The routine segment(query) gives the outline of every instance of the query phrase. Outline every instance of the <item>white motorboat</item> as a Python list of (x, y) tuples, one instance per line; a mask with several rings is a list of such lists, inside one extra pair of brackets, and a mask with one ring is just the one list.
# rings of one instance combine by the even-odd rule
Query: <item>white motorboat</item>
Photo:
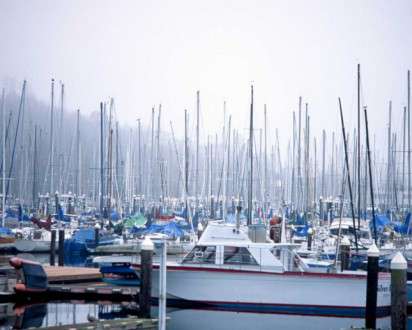
[[(210, 223), (190, 254), (189, 252), (181, 262), (167, 262), (167, 282), (166, 286), (168, 305), (182, 306), (197, 305), (227, 310), (273, 313), (288, 313), (304, 315), (340, 316), (349, 317), (363, 317), (365, 312), (366, 290), (366, 272), (314, 273), (305, 271), (305, 266), (295, 252), (296, 245), (285, 243), (276, 244), (270, 243), (253, 243), (248, 236), (247, 227), (237, 227), (233, 225)], [(390, 314), (390, 273), (379, 273), (377, 316), (382, 317)], [(155, 264), (153, 272), (152, 296), (158, 298), (159, 266)], [(135, 269), (140, 269), (140, 264), (134, 264)]]
[(51, 237), (51, 233), (44, 229), (22, 228), (24, 229), (16, 234), (21, 237), (15, 241), (15, 248), (20, 252), (46, 252), (50, 251)]

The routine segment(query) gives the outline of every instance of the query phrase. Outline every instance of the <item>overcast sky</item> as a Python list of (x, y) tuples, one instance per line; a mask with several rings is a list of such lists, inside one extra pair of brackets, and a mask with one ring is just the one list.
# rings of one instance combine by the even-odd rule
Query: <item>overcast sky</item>
[(187, 108), (194, 115), (196, 90), (200, 90), (204, 132), (211, 133), (221, 128), (223, 101), (227, 100), (227, 108), (237, 128), (247, 128), (250, 83), (254, 82), (256, 106), (258, 112), (257, 127), (262, 127), (263, 104), (267, 102), (271, 127), (279, 127), (282, 141), (286, 142), (290, 135), (292, 111), (297, 109), (299, 95), (310, 105), (312, 132), (318, 134), (323, 127), (340, 130), (337, 97), (341, 95), (348, 128), (354, 127), (356, 115), (356, 65), (361, 62), (363, 103), (368, 105), (372, 129), (379, 132), (386, 127), (388, 102), (392, 98), (396, 126), (401, 127), (402, 106), (406, 104), (406, 72), (412, 65), (412, 1), (329, 1), (221, 1), (134, 1), (116, 0), (110, 1), (0, 0), (0, 82), (10, 78), (20, 81), (27, 78), (31, 92), (48, 103), (51, 77), (66, 82), (67, 106), (71, 112), (78, 107), (85, 113), (97, 110), (99, 101), (111, 96), (115, 98), (119, 119), (123, 123), (132, 123), (138, 116), (148, 123), (151, 107), (162, 102), (164, 118), (163, 125), (167, 129), (169, 120), (173, 120), (178, 130), (183, 127), (183, 110)]

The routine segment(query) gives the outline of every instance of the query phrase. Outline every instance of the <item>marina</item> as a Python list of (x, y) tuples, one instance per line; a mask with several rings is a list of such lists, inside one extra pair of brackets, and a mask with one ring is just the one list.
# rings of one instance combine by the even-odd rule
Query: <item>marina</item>
[(0, 29), (3, 33), (0, 73), (0, 330), (13, 329), (223, 329), (412, 329), (412, 228), (411, 67), (412, 49), (409, 35), (411, 4), (402, 0), (392, 3), (379, 0), (329, 2), (325, 0), (261, 1), (156, 2), (96, 0), (39, 1), (1, 0), (0, 5)]

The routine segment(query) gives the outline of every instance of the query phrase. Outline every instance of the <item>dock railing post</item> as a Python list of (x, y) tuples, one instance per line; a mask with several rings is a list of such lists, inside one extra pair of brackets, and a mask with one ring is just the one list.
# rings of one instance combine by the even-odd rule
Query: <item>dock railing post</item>
[(369, 329), (376, 329), (376, 320), (377, 298), (378, 281), (379, 261), (379, 250), (375, 244), (372, 244), (367, 253), (368, 257), (367, 269), (366, 298), (365, 324), (365, 327)]
[(161, 246), (160, 260), (159, 271), (159, 330), (166, 330), (166, 284), (167, 262), (167, 245), (166, 240), (163, 240)]
[(51, 230), (51, 234), (50, 251), (50, 265), (53, 266), (55, 265), (55, 252), (56, 234), (56, 230)]
[(391, 329), (407, 330), (407, 263), (401, 252), (397, 252), (397, 253), (391, 261), (390, 267), (391, 271)]
[(58, 266), (64, 266), (64, 229), (60, 229), (59, 231), (58, 242)]
[(146, 237), (141, 245), (141, 259), (140, 282), (139, 304), (141, 316), (144, 318), (150, 318), (151, 310), (151, 299), (152, 267), (153, 259), (154, 245), (150, 238)]

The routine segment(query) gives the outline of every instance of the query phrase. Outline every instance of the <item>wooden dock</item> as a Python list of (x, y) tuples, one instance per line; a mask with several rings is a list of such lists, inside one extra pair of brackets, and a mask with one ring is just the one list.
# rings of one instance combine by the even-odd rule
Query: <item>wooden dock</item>
[(73, 267), (49, 266), (43, 266), (48, 278), (49, 283), (69, 283), (88, 282), (101, 281), (101, 274), (98, 268)]
[(102, 320), (97, 320), (85, 323), (63, 325), (44, 327), (41, 329), (56, 330), (76, 330), (111, 329), (124, 329), (122, 330), (131, 329), (157, 329), (158, 325), (158, 319), (142, 319), (135, 317), (129, 317), (124, 319)]

